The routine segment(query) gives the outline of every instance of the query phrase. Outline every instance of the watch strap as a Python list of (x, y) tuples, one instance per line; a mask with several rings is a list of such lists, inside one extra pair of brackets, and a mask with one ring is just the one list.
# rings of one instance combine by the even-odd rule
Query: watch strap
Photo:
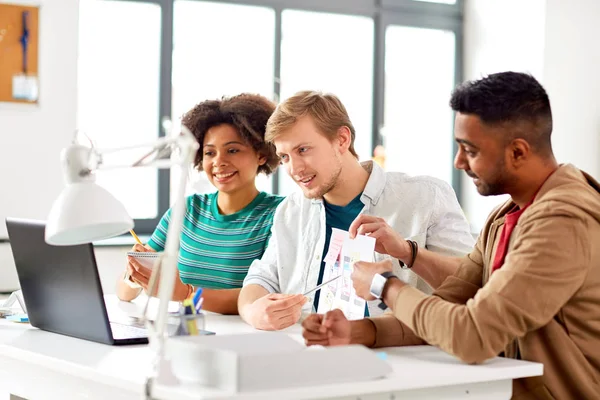
[(387, 271), (380, 274), (387, 279), (389, 279), (393, 277), (397, 277), (394, 273), (393, 271)]

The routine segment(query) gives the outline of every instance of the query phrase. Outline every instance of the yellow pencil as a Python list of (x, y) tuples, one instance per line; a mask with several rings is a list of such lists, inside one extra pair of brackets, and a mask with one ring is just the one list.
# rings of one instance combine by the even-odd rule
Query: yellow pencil
[(129, 232), (133, 236), (137, 243), (143, 246), (143, 244), (139, 238), (136, 234), (132, 228)]

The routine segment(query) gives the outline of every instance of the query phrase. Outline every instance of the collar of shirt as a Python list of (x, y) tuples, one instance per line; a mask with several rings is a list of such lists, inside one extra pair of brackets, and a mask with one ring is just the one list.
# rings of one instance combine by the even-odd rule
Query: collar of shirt
[[(384, 170), (377, 164), (370, 160), (359, 163), (369, 174), (369, 178), (361, 196), (362, 203), (366, 205), (376, 205), (379, 201), (386, 185), (386, 176)], [(323, 199), (312, 199), (312, 203), (318, 205), (323, 204)]]

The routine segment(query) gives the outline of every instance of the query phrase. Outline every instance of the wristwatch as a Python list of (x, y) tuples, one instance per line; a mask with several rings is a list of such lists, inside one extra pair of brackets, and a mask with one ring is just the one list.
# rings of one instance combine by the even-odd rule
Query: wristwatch
[[(383, 292), (386, 284), (390, 278), (398, 278), (393, 272), (389, 271), (381, 274), (377, 274), (373, 277), (370, 288), (370, 294), (378, 299), (382, 300)], [(377, 306), (384, 310), (388, 307), (383, 301)]]

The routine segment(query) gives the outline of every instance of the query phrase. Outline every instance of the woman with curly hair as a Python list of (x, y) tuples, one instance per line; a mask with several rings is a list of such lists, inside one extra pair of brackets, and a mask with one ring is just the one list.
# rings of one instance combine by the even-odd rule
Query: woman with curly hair
[[(184, 115), (182, 122), (196, 137), (200, 145), (194, 163), (195, 168), (206, 173), (207, 178), (218, 191), (207, 194), (195, 194), (188, 197), (178, 260), (178, 276), (172, 299), (179, 302), (190, 296), (197, 286), (203, 288), (203, 309), (225, 314), (236, 314), (238, 295), (249, 266), (253, 260), (261, 257), (266, 248), (270, 233), (274, 211), (283, 198), (258, 191), (254, 180), (259, 173), (271, 174), (278, 165), (279, 161), (273, 145), (265, 142), (265, 125), (276, 107), (270, 100), (258, 95), (242, 94), (237, 96), (205, 101), (197, 105)], [(142, 289), (147, 290), (150, 272), (134, 258), (128, 257), (127, 273), (128, 279), (118, 279), (117, 294), (121, 300), (129, 301), (138, 296)], [(171, 213), (169, 209), (162, 218), (146, 246), (135, 245), (133, 251), (163, 251)]]

